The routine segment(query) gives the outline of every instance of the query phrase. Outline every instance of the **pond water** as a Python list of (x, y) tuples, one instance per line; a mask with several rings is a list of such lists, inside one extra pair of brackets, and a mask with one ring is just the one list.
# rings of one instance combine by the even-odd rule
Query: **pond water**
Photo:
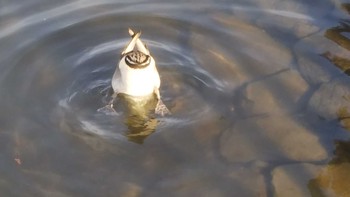
[[(314, 1), (253, 0), (232, 2), (228, 1), (129, 1), (121, 2), (109, 0), (51, 1), (36, 0), (18, 1), (4, 1), (0, 2), (0, 110), (0, 196), (241, 196), (350, 196), (350, 170), (350, 76), (350, 22), (349, 17), (350, 5), (340, 0), (321, 0), (315, 5)], [(118, 115), (97, 111), (108, 102), (112, 76), (118, 62), (120, 53), (129, 40), (128, 27), (142, 31), (141, 39), (147, 44), (156, 61), (162, 82), (160, 91), (164, 102), (173, 114), (164, 117), (151, 115), (140, 117), (129, 116), (125, 109), (120, 109)]]

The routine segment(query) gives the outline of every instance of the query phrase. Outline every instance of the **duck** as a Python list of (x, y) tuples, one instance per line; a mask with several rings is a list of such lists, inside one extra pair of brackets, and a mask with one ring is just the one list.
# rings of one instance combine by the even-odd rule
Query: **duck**
[(124, 94), (128, 96), (132, 97), (136, 99), (142, 100), (142, 98), (147, 97), (154, 95), (156, 96), (157, 102), (154, 112), (162, 116), (172, 113), (170, 111), (163, 102), (161, 98), (160, 92), (160, 88), (161, 82), (159, 72), (158, 72), (155, 59), (152, 56), (146, 45), (140, 40), (141, 31), (135, 33), (130, 27), (128, 30), (131, 39), (124, 49), (121, 53), (119, 62), (117, 66), (113, 75), (111, 83), (113, 91), (112, 100), (108, 103), (113, 110), (114, 106), (114, 101), (118, 96), (120, 94)]

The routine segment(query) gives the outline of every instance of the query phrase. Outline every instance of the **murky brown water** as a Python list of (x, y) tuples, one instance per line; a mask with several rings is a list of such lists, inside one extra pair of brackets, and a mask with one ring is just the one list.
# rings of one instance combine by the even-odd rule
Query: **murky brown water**
[[(0, 131), (0, 196), (309, 196), (349, 196), (349, 132), (350, 102), (349, 3), (338, 1), (323, 1), (314, 6), (314, 1), (274, 1), (270, 0), (225, 2), (140, 2), (136, 1), (118, 2), (108, 0), (95, 2), (90, 0), (57, 2), (32, 0), (24, 2), (0, 1)], [(129, 116), (130, 111), (120, 106), (118, 115), (96, 111), (107, 103), (110, 87), (110, 81), (119, 58), (119, 54), (129, 39), (127, 32), (128, 26), (142, 31), (142, 38), (147, 44), (157, 62), (162, 81), (161, 94), (172, 115), (164, 117), (145, 114), (137, 116)]]

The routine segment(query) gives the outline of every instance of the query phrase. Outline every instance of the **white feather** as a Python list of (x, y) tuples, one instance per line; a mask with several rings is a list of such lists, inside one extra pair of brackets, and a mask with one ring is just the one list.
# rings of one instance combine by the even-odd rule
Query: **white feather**
[(119, 65), (119, 69), (120, 73), (118, 73), (118, 70), (115, 71), (112, 82), (112, 85), (114, 92), (123, 93), (133, 96), (146, 96), (151, 94), (158, 90), (160, 86), (160, 78), (154, 60), (151, 56), (151, 64), (144, 68), (130, 68), (125, 62), (125, 56), (120, 61)]

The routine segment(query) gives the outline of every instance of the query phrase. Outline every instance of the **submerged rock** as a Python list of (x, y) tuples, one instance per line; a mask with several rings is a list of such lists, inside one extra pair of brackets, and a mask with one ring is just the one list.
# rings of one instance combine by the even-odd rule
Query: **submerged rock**
[(328, 196), (347, 197), (350, 193), (350, 162), (349, 151), (350, 145), (349, 141), (337, 141), (336, 144), (335, 157), (326, 165), (300, 164), (287, 165), (275, 168), (272, 173), (274, 191), (276, 196)]
[(350, 192), (350, 163), (341, 163), (339, 164), (326, 166), (318, 175), (318, 176), (313, 179), (309, 180), (308, 187), (312, 196), (330, 196), (345, 197), (349, 196)]
[(349, 141), (336, 141), (336, 149), (334, 152), (335, 156), (329, 163), (326, 167), (323, 168), (321, 173), (315, 178), (310, 180), (308, 184), (309, 189), (313, 196), (337, 196), (342, 197), (349, 196), (350, 192), (350, 159), (350, 145)]
[(164, 176), (154, 184), (151, 190), (146, 196), (218, 196), (266, 196), (266, 188), (263, 175), (253, 169), (248, 168), (244, 168), (240, 170), (235, 170), (231, 172), (220, 172), (220, 168), (217, 166), (212, 166), (214, 170), (202, 169), (203, 165), (189, 170), (181, 169), (175, 169)]
[(314, 84), (318, 84), (328, 82), (332, 79), (339, 76), (349, 68), (347, 65), (350, 58), (350, 40), (340, 34), (342, 30), (338, 31), (339, 27), (335, 27), (329, 29), (324, 32), (316, 34), (301, 40), (295, 45), (294, 49), (297, 59), (300, 71), (304, 78), (310, 83)]
[(327, 120), (331, 120), (340, 119), (346, 118), (347, 114), (350, 110), (350, 88), (349, 86), (350, 82), (350, 78), (346, 76), (342, 77), (331, 81), (331, 82), (323, 84), (312, 96), (309, 102), (308, 106), (308, 110), (317, 113), (321, 117)]
[(322, 167), (317, 165), (309, 164), (293, 164), (291, 165), (282, 166), (275, 168), (272, 172), (272, 181), (274, 189), (274, 196), (292, 197), (299, 196), (305, 197), (309, 196), (311, 197), (311, 193), (308, 188), (308, 184), (310, 180), (316, 177), (320, 174)]
[(277, 115), (275, 116), (259, 117), (238, 121), (236, 125), (232, 129), (228, 129), (221, 137), (220, 144), (220, 150), (222, 155), (230, 162), (247, 162), (255, 160), (270, 161), (280, 161), (284, 160), (303, 161), (318, 161), (326, 159), (328, 155), (326, 148), (321, 144), (318, 136), (311, 130), (295, 118), (285, 115)]
[[(314, 10), (306, 10), (304, 4), (298, 3), (294, 1), (278, 1), (269, 7), (272, 8), (265, 11), (270, 14), (265, 14), (261, 17), (257, 19), (257, 24), (263, 28), (270, 29), (271, 27), (279, 29), (287, 33), (291, 33), (295, 36), (299, 38), (304, 37), (313, 33), (319, 31), (320, 28), (316, 25), (312, 19), (312, 15), (317, 15), (317, 17), (321, 17), (320, 15), (327, 13), (327, 9), (332, 9), (328, 6), (322, 6), (324, 7), (317, 6), (313, 6)], [(328, 2), (324, 2), (323, 5)], [(308, 12), (312, 11), (313, 13)]]
[[(202, 65), (207, 68), (215, 69), (219, 66), (213, 60), (218, 59), (225, 67), (233, 69), (231, 72), (225, 71), (230, 74), (229, 78), (239, 79), (233, 82), (239, 83), (243, 81), (252, 80), (276, 73), (283, 69), (287, 69), (292, 64), (293, 58), (290, 50), (285, 46), (276, 40), (263, 29), (252, 23), (247, 22), (229, 14), (224, 14), (220, 13), (212, 16), (216, 23), (225, 27), (226, 29), (224, 36), (231, 36), (232, 38), (223, 42), (222, 40), (215, 40), (215, 42), (208, 42), (208, 37), (200, 37), (196, 34), (195, 41), (202, 43), (210, 43), (210, 46), (202, 47), (198, 54), (201, 55)], [(226, 47), (230, 50), (221, 50)], [(233, 48), (228, 48), (232, 46), (236, 46)], [(218, 43), (218, 45), (212, 44), (214, 43)]]
[(318, 84), (322, 83), (327, 82), (333, 77), (340, 74), (335, 66), (324, 57), (321, 55), (330, 50), (335, 53), (339, 53), (338, 47), (331, 41), (327, 39), (321, 34), (317, 34), (310, 37), (301, 40), (295, 45), (294, 49), (298, 63), (299, 69), (302, 75), (309, 83), (314, 84)]
[(255, 114), (279, 114), (288, 112), (292, 112), (298, 110), (298, 103), (307, 90), (308, 89), (308, 85), (303, 79), (297, 71), (286, 69), (271, 75), (267, 76), (263, 80), (259, 80), (251, 83), (247, 85), (246, 90), (246, 98), (253, 104), (244, 110), (248, 113)]

